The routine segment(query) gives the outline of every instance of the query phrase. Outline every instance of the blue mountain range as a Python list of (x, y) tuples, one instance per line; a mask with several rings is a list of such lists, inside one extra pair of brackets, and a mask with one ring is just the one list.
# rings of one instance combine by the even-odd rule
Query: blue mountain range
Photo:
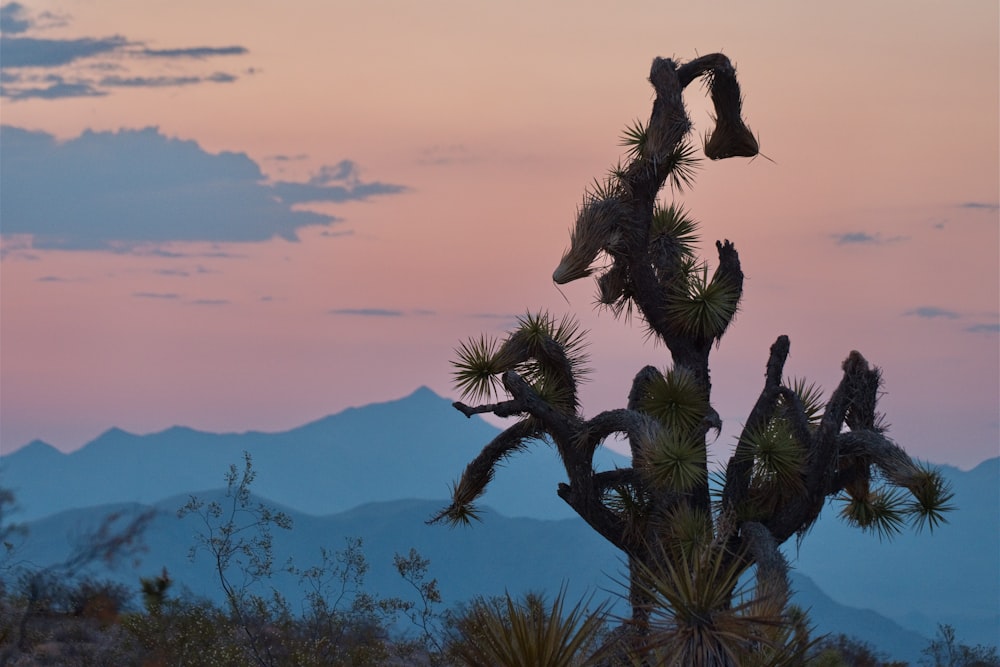
[[(187, 558), (196, 528), (193, 518), (178, 519), (175, 512), (193, 494), (210, 499), (219, 495), (224, 472), (249, 452), (258, 475), (252, 490), (263, 502), (286, 511), (295, 520), (292, 531), (276, 531), (275, 551), (280, 560), (290, 556), (302, 568), (316, 563), (322, 546), (337, 551), (350, 538), (362, 538), (371, 569), (367, 588), (383, 595), (406, 595), (412, 592), (391, 567), (392, 555), (414, 548), (431, 561), (430, 575), (436, 577), (448, 604), (474, 596), (567, 588), (572, 597), (618, 598), (624, 573), (620, 555), (573, 514), (554, 493), (563, 476), (556, 453), (541, 441), (503, 466), (483, 500), (483, 522), (466, 529), (424, 525), (424, 521), (447, 502), (449, 487), (473, 456), (500, 431), (479, 418), (466, 419), (432, 391), (422, 388), (400, 400), (350, 409), (282, 433), (211, 434), (178, 427), (150, 435), (135, 435), (113, 428), (73, 453), (65, 454), (38, 440), (0, 459), (0, 486), (13, 490), (22, 511), (13, 518), (28, 523), (30, 532), (20, 556), (40, 565), (58, 561), (71, 548), (72, 540), (112, 511), (158, 510), (146, 537), (148, 552), (135, 568), (108, 573), (129, 585), (166, 567), (175, 581), (197, 595), (218, 597), (208, 564)], [(844, 632), (869, 642), (892, 657), (916, 662), (938, 622), (954, 625), (962, 642), (996, 645), (1000, 618), (1000, 459), (990, 459), (968, 473), (945, 465), (942, 470), (953, 486), (958, 511), (935, 533), (904, 534), (889, 543), (845, 526), (831, 506), (801, 544), (787, 546), (797, 603), (811, 609), (811, 618), (821, 632)], [(600, 470), (629, 465), (628, 459), (604, 449), (596, 461)], [(274, 583), (293, 600), (298, 583), (286, 576)]]

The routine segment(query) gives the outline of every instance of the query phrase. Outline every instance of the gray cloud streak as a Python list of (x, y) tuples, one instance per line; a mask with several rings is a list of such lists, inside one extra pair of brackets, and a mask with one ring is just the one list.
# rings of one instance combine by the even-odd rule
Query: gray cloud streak
[(9, 3), (0, 7), (0, 71), (3, 75), (0, 96), (13, 101), (30, 99), (49, 100), (106, 95), (110, 89), (121, 87), (143, 87), (186, 86), (209, 83), (229, 83), (238, 79), (234, 74), (221, 72), (210, 74), (193, 73), (175, 74), (129, 74), (94, 80), (74, 68), (60, 69), (84, 61), (91, 69), (113, 67), (126, 70), (130, 64), (142, 60), (202, 60), (221, 57), (244, 56), (250, 52), (238, 44), (219, 47), (207, 45), (179, 48), (151, 49), (138, 42), (119, 35), (97, 37), (87, 36), (69, 39), (51, 39), (27, 34), (42, 25), (19, 3)]
[(403, 317), (404, 311), (378, 308), (343, 308), (341, 309), (334, 309), (327, 312), (333, 315), (357, 316), (368, 317)]
[(910, 316), (915, 316), (930, 319), (940, 318), (947, 319), (957, 319), (961, 316), (956, 312), (933, 306), (922, 306), (906, 311), (903, 315)]

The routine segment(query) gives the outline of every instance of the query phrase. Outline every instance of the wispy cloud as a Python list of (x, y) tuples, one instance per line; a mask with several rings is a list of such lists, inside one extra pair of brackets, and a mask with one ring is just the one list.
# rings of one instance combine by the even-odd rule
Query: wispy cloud
[(28, 37), (0, 37), (0, 57), (3, 69), (31, 67), (51, 68), (69, 64), (81, 59), (107, 54), (124, 49), (129, 43), (126, 38), (117, 35), (102, 38), (56, 39), (44, 39)]
[(397, 310), (377, 308), (342, 308), (340, 309), (333, 309), (327, 312), (333, 315), (355, 316), (368, 317), (401, 317), (405, 314), (402, 310)]
[(328, 314), (339, 316), (367, 317), (384, 318), (409, 317), (409, 316), (424, 317), (436, 315), (436, 311), (420, 308), (408, 310), (404, 310), (380, 308), (340, 308), (328, 310)]
[(267, 156), (263, 159), (279, 162), (291, 162), (304, 160), (308, 158), (307, 154), (286, 155), (284, 154), (277, 154), (275, 155)]
[(837, 245), (879, 245), (899, 242), (907, 240), (908, 237), (903, 236), (899, 236), (884, 238), (878, 233), (872, 234), (865, 232), (855, 232), (835, 233), (830, 236), (837, 241)]
[(5, 97), (12, 100), (37, 99), (55, 99), (75, 97), (98, 97), (108, 95), (106, 91), (99, 90), (89, 83), (77, 82), (67, 82), (62, 77), (55, 75), (49, 75), (38, 81), (33, 82), (29, 85), (12, 89), (8, 86), (0, 87), (0, 97)]
[(996, 210), (1000, 210), (1000, 204), (995, 203), (973, 202), (965, 202), (959, 205), (962, 208), (979, 209)]
[(906, 311), (904, 315), (909, 316), (913, 316), (930, 319), (940, 318), (949, 319), (957, 319), (961, 316), (953, 311), (933, 306), (922, 306)]
[(227, 299), (196, 299), (190, 303), (197, 305), (212, 306), (222, 306), (231, 304), (231, 301)]
[(228, 46), (226, 47), (201, 47), (185, 48), (163, 49), (143, 49), (142, 54), (149, 57), (172, 58), (194, 58), (199, 59), (216, 56), (244, 55), (249, 52), (245, 47), (239, 46)]
[(13, 101), (32, 99), (50, 100), (108, 95), (115, 88), (186, 86), (207, 83), (231, 83), (239, 78), (234, 74), (225, 72), (203, 73), (170, 73), (130, 72), (115, 76), (95, 77), (89, 73), (112, 68), (122, 70), (144, 66), (148, 70), (152, 61), (200, 61), (222, 57), (244, 56), (249, 53), (246, 47), (238, 45), (217, 46), (201, 45), (189, 47), (154, 49), (122, 35), (49, 38), (28, 34), (42, 30), (55, 23), (66, 23), (49, 14), (33, 15), (21, 3), (11, 2), (0, 7), (0, 73), (0, 97)]
[[(958, 312), (935, 306), (922, 306), (908, 310), (903, 313), (904, 316), (912, 316), (927, 319), (964, 320), (972, 319), (980, 316), (972, 316), (968, 314), (962, 314)], [(1000, 333), (1000, 324), (994, 323), (978, 323), (964, 327), (962, 330), (966, 332), (991, 334)]]
[[(349, 159), (323, 169), (307, 183), (267, 182), (259, 165), (242, 152), (207, 153), (195, 142), (166, 137), (155, 128), (109, 132), (87, 132), (62, 143), (49, 134), (0, 125), (0, 187), (3, 191), (0, 206), (4, 235), (29, 235), (34, 248), (97, 249), (170, 257), (186, 256), (161, 246), (173, 242), (258, 242), (278, 237), (294, 241), (300, 228), (313, 225), (329, 226), (339, 220), (330, 214), (300, 210), (292, 206), (305, 201), (345, 202), (406, 191), (404, 186), (361, 180), (357, 165)], [(227, 255), (224, 248), (212, 255)]]
[(175, 293), (143, 292), (133, 292), (132, 296), (136, 298), (147, 299), (173, 300), (178, 299), (181, 295)]
[(223, 73), (217, 73), (206, 76), (157, 76), (153, 77), (139, 76), (128, 77), (110, 76), (102, 78), (98, 84), (102, 87), (146, 87), (150, 88), (163, 87), (172, 87), (192, 85), (209, 81), (219, 83), (230, 83), (238, 80), (234, 75)]
[(279, 182), (273, 185), (274, 192), (284, 203), (291, 204), (322, 202), (341, 202), (353, 200), (363, 200), (373, 196), (406, 192), (405, 186), (376, 182), (365, 183), (361, 181), (358, 167), (353, 161), (344, 160), (334, 165), (325, 165), (305, 183)]

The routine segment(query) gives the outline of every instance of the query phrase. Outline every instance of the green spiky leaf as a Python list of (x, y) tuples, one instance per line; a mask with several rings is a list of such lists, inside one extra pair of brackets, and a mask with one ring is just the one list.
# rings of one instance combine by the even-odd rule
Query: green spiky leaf
[[(754, 595), (740, 579), (744, 571), (743, 561), (713, 542), (703, 542), (689, 554), (682, 553), (677, 557), (665, 552), (651, 565), (640, 563), (634, 566), (634, 584), (650, 602), (650, 631), (641, 648), (642, 656), (636, 656), (635, 664), (679, 665), (751, 665), (763, 654), (774, 651), (781, 656), (785, 643), (780, 631), (788, 622), (786, 614), (787, 594), (778, 593)], [(763, 664), (787, 664), (777, 661), (769, 661)], [(789, 664), (803, 664), (800, 659)]]
[(453, 527), (458, 526), (468, 526), (474, 522), (482, 522), (481, 512), (474, 504), (456, 504), (451, 506), (435, 520), (442, 520), (448, 525)]
[(518, 368), (525, 375), (533, 379), (542, 378), (545, 373), (544, 363), (548, 354), (546, 347), (549, 341), (556, 343), (564, 354), (576, 381), (583, 381), (589, 374), (586, 333), (577, 320), (566, 315), (557, 322), (549, 313), (541, 311), (536, 313), (529, 313), (519, 317), (517, 334), (523, 336), (528, 348), (528, 353), (535, 361)]
[(698, 230), (699, 226), (682, 205), (672, 204), (665, 208), (657, 206), (654, 212), (651, 232), (653, 236), (660, 235), (670, 238), (677, 246), (682, 254), (693, 259), (695, 252), (695, 247), (699, 240)]
[(606, 604), (588, 610), (585, 599), (569, 609), (565, 607), (565, 589), (561, 589), (551, 607), (541, 595), (529, 593), (523, 599), (515, 601), (508, 594), (502, 599), (474, 599), (467, 611), (456, 617), (455, 627), (460, 640), (452, 644), (449, 651), (464, 665), (491, 665), (568, 667), (595, 664), (591, 656), (603, 635), (606, 612)]
[(681, 503), (670, 510), (663, 522), (664, 541), (666, 545), (690, 558), (696, 555), (698, 549), (711, 542), (714, 538), (711, 517), (706, 511)]
[(804, 460), (804, 447), (794, 437), (787, 421), (778, 417), (769, 421), (763, 429), (748, 431), (743, 437), (743, 442), (749, 447), (737, 449), (737, 461), (744, 461), (748, 459), (752, 462), (752, 478), (755, 485), (764, 485), (771, 488), (777, 487), (791, 493), (801, 489), (804, 483), (801, 476)]
[(478, 339), (471, 339), (461, 343), (460, 347), (456, 350), (457, 358), (453, 363), (453, 382), (463, 398), (469, 398), (475, 401), (489, 400), (503, 387), (499, 375), (506, 369), (499, 365), (496, 360), (498, 345), (497, 340), (481, 335)]
[(866, 531), (874, 533), (881, 539), (890, 539), (900, 533), (905, 524), (904, 516), (905, 508), (902, 494), (899, 489), (880, 489), (863, 496), (842, 498), (846, 501), (840, 512), (842, 518)]
[(701, 161), (696, 147), (687, 139), (677, 144), (674, 150), (664, 159), (664, 165), (669, 171), (671, 186), (679, 192), (692, 186)]
[(586, 334), (577, 321), (567, 316), (558, 321), (545, 311), (536, 313), (529, 313), (518, 318), (518, 326), (501, 348), (497, 356), (500, 361), (510, 361), (514, 370), (549, 404), (568, 411), (577, 408), (577, 386), (589, 376)]
[(618, 199), (622, 193), (622, 182), (617, 171), (612, 170), (603, 181), (598, 180), (595, 178), (588, 190), (585, 193), (583, 207), (591, 203)]
[(818, 426), (823, 414), (825, 408), (822, 389), (814, 383), (809, 383), (803, 378), (794, 378), (792, 381), (786, 380), (786, 386), (789, 386), (798, 397), (802, 404), (807, 422), (810, 427)]
[(621, 137), (620, 145), (626, 147), (628, 152), (628, 156), (632, 159), (638, 159), (646, 156), (647, 127), (640, 120), (636, 119), (625, 128)]
[(709, 279), (707, 266), (703, 265), (700, 270), (693, 267), (687, 273), (684, 280), (678, 280), (669, 296), (667, 311), (675, 326), (685, 333), (705, 339), (716, 339), (722, 336), (737, 311), (740, 291), (718, 275), (713, 280)]
[(644, 393), (639, 402), (639, 409), (658, 420), (672, 432), (683, 433), (691, 432), (699, 426), (710, 408), (704, 389), (692, 373), (684, 367), (678, 367), (654, 379), (646, 385)]
[(644, 445), (640, 467), (644, 475), (654, 487), (680, 493), (689, 491), (707, 480), (706, 451), (704, 442), (699, 438), (686, 435), (677, 436), (664, 428)]
[(951, 504), (954, 494), (946, 481), (938, 471), (922, 465), (920, 471), (908, 486), (913, 498), (905, 507), (906, 513), (910, 515), (915, 528), (919, 531), (926, 527), (931, 531), (947, 521), (945, 514), (954, 510), (955, 506)]

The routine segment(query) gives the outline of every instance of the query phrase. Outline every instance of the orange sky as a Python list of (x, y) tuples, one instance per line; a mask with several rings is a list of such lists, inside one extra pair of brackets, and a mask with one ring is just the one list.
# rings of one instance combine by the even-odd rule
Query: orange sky
[[(200, 159), (226, 151), (245, 155), (271, 183), (304, 182), (345, 159), (356, 165), (352, 183), (404, 185), (405, 191), (303, 207), (339, 218), (334, 224), (299, 228), (296, 239), (170, 238), (125, 251), (51, 248), (26, 234), (14, 205), (4, 209), (0, 334), (0, 445), (6, 453), (37, 437), (70, 451), (113, 425), (141, 433), (181, 424), (208, 430), (281, 430), (350, 406), (399, 397), (423, 384), (451, 397), (449, 358), (460, 341), (483, 331), (498, 334), (514, 315), (539, 308), (575, 313), (592, 332), (593, 379), (584, 393), (586, 414), (622, 405), (633, 374), (645, 364), (666, 365), (666, 352), (645, 342), (641, 329), (592, 311), (594, 284), (581, 280), (557, 292), (550, 282), (584, 187), (619, 159), (621, 129), (648, 114), (653, 94), (645, 78), (654, 55), (684, 59), (721, 50), (737, 63), (749, 122), (768, 158), (703, 164), (693, 190), (676, 196), (701, 222), (707, 260), (716, 237), (735, 240), (748, 278), (743, 311), (713, 357), (714, 400), (728, 427), (712, 454), (723, 459), (760, 388), (768, 346), (779, 333), (792, 336), (788, 372), (834, 387), (842, 359), (854, 348), (884, 368), (891, 433), (917, 456), (967, 467), (997, 453), (1000, 396), (998, 234), (998, 9), (995, 1), (938, 2), (712, 3), (635, 2), (614, 7), (602, 2), (231, 2), (64, 1), (4, 3), (7, 45), (39, 47), (15, 40), (120, 40), (114, 49), (57, 66), (21, 65), (5, 50), (2, 123), (71, 142), (86, 130), (109, 132), (157, 127), (159, 136), (196, 142)], [(69, 186), (102, 189), (86, 169), (40, 186), (38, 197), (59, 199)], [(698, 136), (711, 128), (704, 91), (696, 83), (685, 96)], [(51, 82), (90, 84), (98, 95), (38, 97), (26, 92)], [(127, 161), (123, 135), (100, 134), (108, 159)], [(75, 219), (84, 235), (100, 226), (83, 206)], [(0, 197), (9, 196), (16, 174), (4, 164)], [(141, 204), (148, 192), (115, 192)], [(213, 53), (166, 53), (204, 47)], [(137, 211), (135, 226), (153, 223)]]

